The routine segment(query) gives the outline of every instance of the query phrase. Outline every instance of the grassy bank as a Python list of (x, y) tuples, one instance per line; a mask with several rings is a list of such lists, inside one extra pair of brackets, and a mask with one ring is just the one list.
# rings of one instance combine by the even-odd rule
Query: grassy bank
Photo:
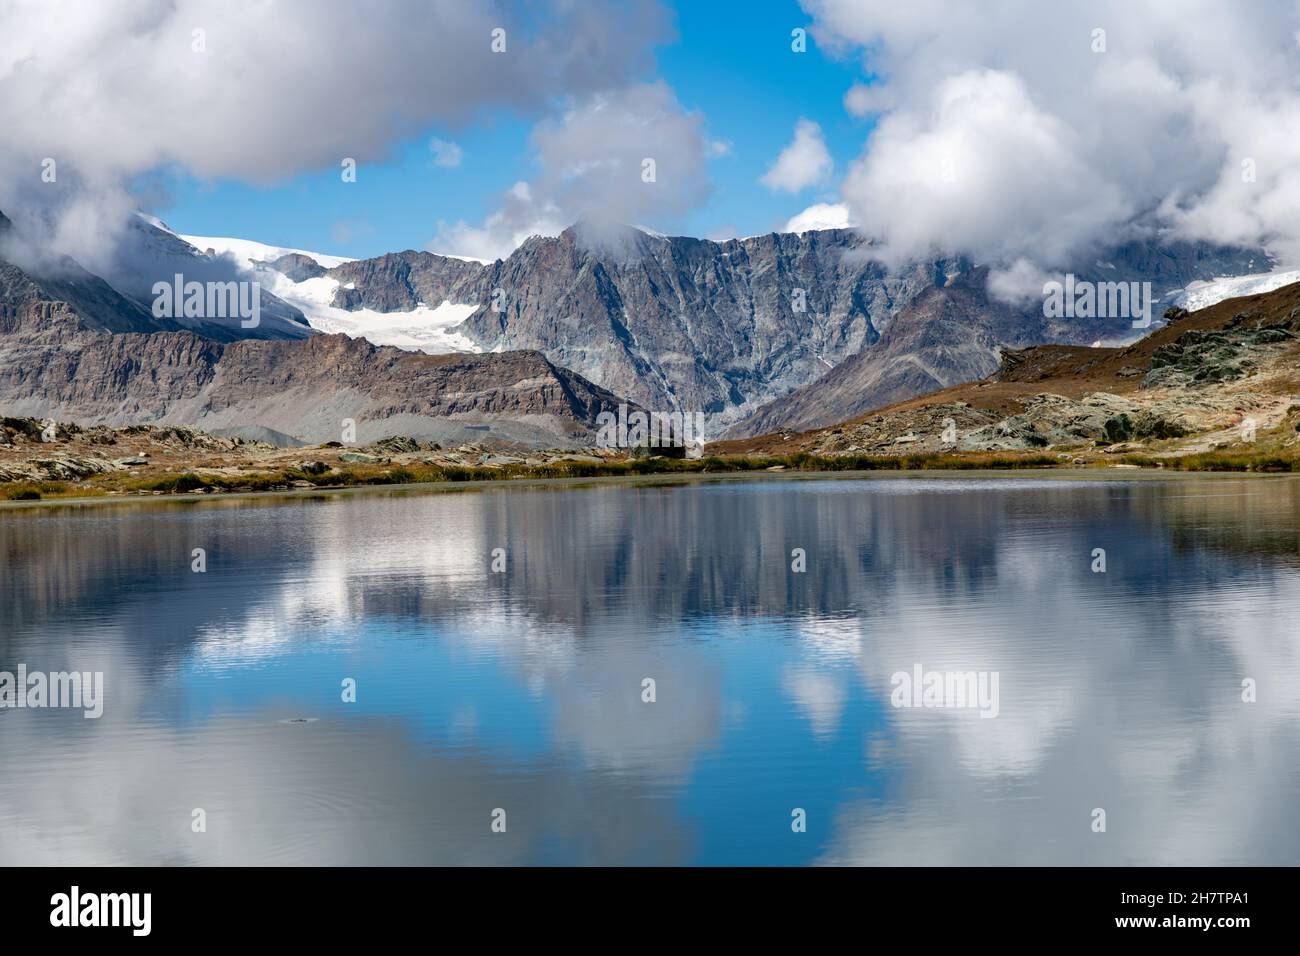
[[(0, 498), (22, 501), (88, 497), (202, 493), (247, 493), (309, 488), (325, 489), (424, 483), (454, 483), (519, 479), (603, 478), (607, 477), (773, 471), (804, 472), (870, 471), (941, 471), (1077, 468), (1069, 459), (1039, 453), (919, 454), (896, 456), (851, 456), (821, 457), (804, 452), (785, 456), (742, 456), (710, 457), (694, 460), (651, 458), (601, 462), (561, 461), (538, 465), (458, 466), (357, 464), (317, 475), (294, 469), (246, 473), (237, 477), (190, 472), (124, 479), (111, 474), (89, 482), (22, 482), (0, 487)], [(1116, 460), (1090, 463), (1099, 470), (1115, 464), (1193, 472), (1253, 472), (1272, 473), (1300, 471), (1300, 459), (1270, 454), (1255, 455), (1209, 453), (1177, 458), (1128, 455)]]
[(1194, 472), (1284, 473), (1300, 472), (1300, 458), (1264, 453), (1251, 455), (1247, 454), (1215, 452), (1207, 452), (1172, 458), (1154, 458), (1150, 456), (1128, 455), (1120, 459), (1120, 463), (1148, 467), (1159, 467), (1177, 471)]

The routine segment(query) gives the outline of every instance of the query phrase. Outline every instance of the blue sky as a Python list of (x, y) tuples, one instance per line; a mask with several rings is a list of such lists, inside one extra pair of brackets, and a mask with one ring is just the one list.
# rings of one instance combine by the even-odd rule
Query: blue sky
[[(643, 78), (666, 80), (686, 109), (702, 113), (709, 138), (730, 145), (728, 153), (708, 160), (712, 192), (708, 201), (669, 225), (670, 231), (702, 236), (755, 234), (781, 228), (791, 216), (813, 204), (837, 199), (836, 186), (848, 162), (860, 154), (870, 126), (844, 110), (843, 94), (863, 77), (859, 62), (823, 54), (810, 35), (806, 54), (790, 52), (790, 31), (811, 21), (794, 0), (772, 0), (743, 7), (682, 1), (674, 3), (677, 40), (657, 50), (657, 71)], [(395, 148), (386, 163), (362, 165), (355, 183), (342, 184), (337, 166), (267, 185), (228, 180), (200, 181), (179, 171), (149, 179), (154, 199), (146, 205), (177, 231), (187, 234), (236, 236), (277, 245), (357, 257), (428, 245), (442, 221), (479, 224), (498, 207), (502, 192), (537, 172), (528, 141), (537, 118), (500, 111), (479, 116), (468, 126), (432, 128)], [(836, 166), (827, 183), (794, 194), (774, 192), (757, 181), (791, 140), (795, 124), (802, 116), (819, 124)], [(432, 136), (457, 143), (463, 152), (459, 167), (437, 166), (427, 143)]]

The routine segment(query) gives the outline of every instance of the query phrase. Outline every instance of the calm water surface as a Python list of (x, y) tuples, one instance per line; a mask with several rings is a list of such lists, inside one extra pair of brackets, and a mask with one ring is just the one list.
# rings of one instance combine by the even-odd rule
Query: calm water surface
[[(1151, 481), (928, 477), (497, 489), (448, 493), (391, 493), (0, 511), (0, 670), (103, 670), (106, 704), (99, 721), (68, 710), (0, 710), (0, 864), (1018, 864), (1300, 864), (1300, 483), (1287, 478)], [(924, 669), (999, 672), (999, 714), (891, 706), (891, 674)], [(207, 573), (191, 571), (192, 549), (206, 549)], [(191, 832), (193, 809), (206, 811), (207, 832)], [(1106, 833), (1093, 833), (1093, 808), (1106, 810)], [(1241, 701), (1245, 678), (1256, 681), (1257, 702)], [(1096, 548), (1106, 549), (1106, 573), (1091, 571)], [(793, 549), (806, 553), (806, 572), (791, 571)], [(491, 832), (495, 809), (505, 810), (506, 833)], [(342, 701), (345, 678), (356, 680), (356, 702)], [(505, 572), (491, 572), (495, 548), (505, 549)], [(806, 833), (791, 828), (794, 809), (806, 812)], [(644, 679), (654, 679), (655, 702), (643, 702)]]

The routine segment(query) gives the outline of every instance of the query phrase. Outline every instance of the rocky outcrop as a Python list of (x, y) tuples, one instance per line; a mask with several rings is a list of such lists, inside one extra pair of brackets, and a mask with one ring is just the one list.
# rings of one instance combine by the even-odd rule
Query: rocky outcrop
[(1077, 400), (1049, 393), (1032, 396), (1024, 402), (1022, 411), (963, 434), (955, 444), (959, 451), (1027, 450), (1077, 446), (1092, 443), (1113, 444), (1135, 439), (1168, 438), (1180, 437), (1190, 430), (1176, 406), (1147, 408), (1119, 396), (1098, 392)]
[(1284, 324), (1248, 325), (1238, 322), (1222, 330), (1191, 330), (1153, 352), (1150, 361), (1150, 371), (1142, 378), (1141, 387), (1147, 388), (1233, 380), (1243, 377), (1277, 346), (1293, 341), (1297, 337), (1290, 321)]
[[(982, 408), (965, 401), (940, 402), (892, 410), (811, 434), (803, 449), (821, 456), (1072, 450), (1118, 446), (1123, 443), (1179, 438), (1199, 430), (1201, 417), (1175, 398), (1147, 404), (1121, 396), (1098, 392), (1075, 398), (1047, 392), (1026, 396), (1011, 414), (995, 408)], [(1212, 421), (1216, 427), (1232, 418), (1226, 405)]]
[(166, 423), (198, 426), (207, 430), (253, 426), (311, 441), (337, 440), (352, 421), (359, 442), (397, 433), (447, 442), (489, 438), (533, 447), (592, 442), (599, 412), (616, 410), (621, 399), (533, 352), (428, 356), (375, 345), (341, 335), (315, 336), (304, 340), (217, 342), (186, 331), (113, 335), (85, 327), (69, 309), (57, 313), (40, 306), (22, 311), (0, 338), (0, 408), (4, 413), (74, 421), (84, 424)]
[(269, 262), (250, 260), (251, 264), (257, 267), (266, 267), (279, 272), (294, 282), (301, 282), (325, 275), (327, 270), (309, 256), (299, 253), (290, 253)]
[(148, 496), (168, 494), (213, 494), (399, 484), (417, 481), (572, 476), (597, 473), (591, 466), (613, 465), (615, 474), (637, 454), (632, 450), (603, 447), (535, 449), (505, 448), (490, 440), (451, 446), (394, 435), (361, 446), (334, 440), (289, 450), (271, 443), (218, 436), (182, 426), (81, 427), (75, 423), (8, 417), (0, 419), (0, 503), (38, 501), (49, 497)]
[(331, 269), (328, 274), (340, 282), (333, 304), (344, 309), (371, 309), (383, 312), (412, 311), (422, 303), (434, 308), (444, 301), (462, 303), (487, 301), (489, 297), (488, 268), (480, 263), (409, 250), (404, 252), (387, 254), (375, 258), (344, 263)]
[(47, 421), (30, 418), (0, 417), (0, 452), (11, 453), (0, 456), (0, 482), (45, 481), (80, 481), (100, 475), (125, 472), (149, 463), (149, 454), (122, 454), (122, 449), (160, 448), (168, 451), (181, 450), (190, 454), (230, 452), (244, 444), (238, 440), (217, 438), (185, 427), (131, 426), (119, 429), (102, 426), (85, 428), (75, 423)]

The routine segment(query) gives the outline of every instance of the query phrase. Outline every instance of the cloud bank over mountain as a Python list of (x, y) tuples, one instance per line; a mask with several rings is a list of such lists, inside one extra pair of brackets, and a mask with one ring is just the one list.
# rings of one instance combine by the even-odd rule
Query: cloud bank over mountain
[(531, 145), (539, 171), (531, 181), (519, 181), (501, 197), (499, 208), (479, 227), (463, 222), (440, 224), (439, 234), (429, 243), (429, 251), (461, 254), (488, 259), (504, 258), (531, 234), (555, 235), (577, 219), (599, 228), (644, 221), (667, 222), (706, 201), (710, 188), (707, 160), (725, 148), (707, 138), (702, 114), (685, 110), (668, 84), (655, 81), (590, 95), (575, 103), (557, 119), (543, 119), (533, 131)]
[(383, 160), (393, 145), (436, 124), (464, 124), (486, 109), (512, 109), (526, 116), (546, 114), (555, 98), (580, 97), (625, 87), (652, 67), (652, 47), (672, 35), (667, 16), (654, 0), (608, 6), (547, 0), (525, 6), (448, 0), (393, 0), (363, 8), (346, 0), (120, 0), (116, 3), (0, 0), (0, 126), (6, 130), (0, 153), (0, 208), (59, 252), (73, 255), (89, 267), (102, 268), (137, 201), (127, 189), (133, 178), (161, 169), (180, 168), (202, 179), (232, 178), (271, 183), (302, 172), (338, 167), (346, 157), (363, 164)]
[(1289, 262), (1300, 259), (1300, 87), (1300, 4), (1235, 4), (1214, 0), (1138, 3), (1110, 0), (1077, 5), (1008, 0), (958, 5), (931, 0), (803, 0), (819, 48), (862, 60), (864, 74), (877, 79), (849, 90), (844, 101), (849, 112), (877, 120), (862, 153), (846, 174), (841, 191), (855, 222), (882, 241), (885, 258), (898, 262), (938, 246), (1009, 262), (1025, 257), (1043, 267), (1060, 266), (1103, 239), (1113, 241), (1137, 222), (1187, 237), (1226, 243), (1267, 243)]
[[(484, 153), (461, 152), (463, 127), (508, 113), (532, 125), (527, 165), (487, 184), (482, 211), (457, 209), (412, 240), (434, 251), (496, 258), (535, 233), (554, 235), (575, 220), (640, 223), (668, 230), (737, 185), (714, 191), (708, 164), (727, 149), (714, 136), (734, 137), (752, 165), (746, 184), (773, 200), (816, 187), (815, 206), (789, 219), (792, 229), (851, 222), (881, 242), (875, 251), (892, 264), (928, 258), (937, 247), (1003, 266), (1025, 260), (1029, 269), (1059, 269), (1142, 229), (1223, 243), (1268, 244), (1290, 266), (1300, 262), (1300, 4), (1286, 0), (1243, 7), (1223, 0), (1106, 0), (1064, 7), (1027, 0), (993, 0), (975, 5), (923, 0), (803, 0), (817, 51), (861, 66), (843, 97), (843, 110), (872, 122), (860, 156), (846, 165), (840, 122), (804, 104), (779, 120), (779, 144), (758, 160), (740, 117), (718, 114), (711, 130), (690, 77), (674, 71), (675, 87), (656, 76), (655, 49), (674, 38), (673, 16), (662, 0), (617, 3), (391, 0), (363, 12), (348, 0), (121, 0), (110, 5), (82, 0), (0, 0), (0, 206), (38, 246), (106, 274), (124, 225), (147, 191), (180, 171), (205, 183), (233, 180), (282, 186), (296, 175), (386, 162), (406, 143), (428, 144), (428, 162), (447, 170), (473, 165)], [(789, 53), (783, 38), (771, 54), (753, 51), (765, 70)], [(737, 222), (730, 207), (716, 221)]]

